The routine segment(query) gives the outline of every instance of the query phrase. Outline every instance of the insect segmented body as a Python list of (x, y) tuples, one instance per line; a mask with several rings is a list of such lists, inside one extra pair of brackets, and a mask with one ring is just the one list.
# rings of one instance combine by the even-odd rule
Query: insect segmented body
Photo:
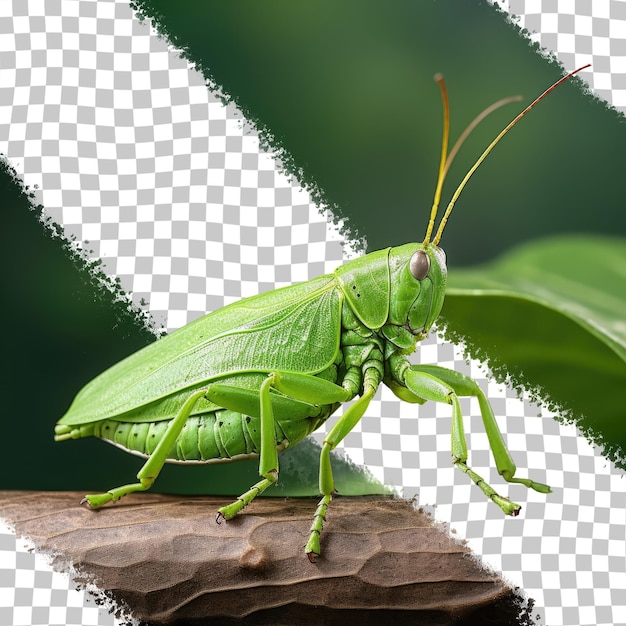
[(425, 240), (377, 251), (348, 262), (329, 275), (241, 300), (201, 318), (150, 345), (110, 368), (85, 386), (55, 428), (56, 441), (95, 435), (147, 459), (135, 482), (83, 499), (94, 510), (129, 493), (149, 489), (165, 462), (217, 463), (258, 455), (261, 480), (232, 503), (218, 510), (217, 521), (229, 520), (278, 479), (278, 453), (316, 431), (341, 404), (356, 398), (325, 436), (320, 457), (320, 499), (305, 550), (312, 562), (320, 552), (320, 534), (334, 490), (330, 453), (361, 419), (380, 384), (384, 383), (402, 400), (418, 404), (431, 400), (452, 406), (452, 460), (505, 514), (516, 515), (521, 506), (500, 495), (467, 465), (468, 456), (459, 396), (476, 396), (498, 471), (505, 480), (547, 493), (550, 487), (526, 478), (519, 478), (488, 401), (479, 386), (469, 377), (438, 366), (412, 364), (408, 358), (436, 321), (443, 306), (446, 286), (446, 258), (438, 244), (451, 209), (470, 176), (499, 140), (533, 106), (574, 71), (547, 90), (509, 124), (484, 152), (459, 186), (432, 237), (443, 180), (456, 149), (447, 154), (448, 106), (444, 82), (439, 78), (444, 103), (445, 119), (440, 174)]
[[(386, 366), (391, 376), (390, 357), (402, 350), (414, 351), (416, 341), (424, 336), (441, 310), (445, 289), (445, 260), (442, 251), (433, 246), (429, 253), (415, 251), (415, 243), (369, 255), (339, 267), (334, 274), (272, 292), (273, 303), (262, 295), (249, 298), (214, 312), (151, 345), (93, 381), (76, 399), (77, 404), (88, 408), (91, 421), (84, 423), (84, 416), (72, 408), (57, 428), (57, 439), (91, 435), (108, 440), (128, 450), (151, 456), (185, 398), (211, 381), (209, 392), (197, 401), (167, 457), (168, 461), (195, 462), (217, 462), (258, 454), (261, 450), (259, 392), (263, 382), (271, 372), (283, 378), (299, 374), (318, 380), (301, 379), (331, 393), (333, 403), (310, 402), (270, 391), (276, 443), (281, 449), (297, 443), (320, 426), (342, 403), (371, 388), (376, 389), (384, 377)], [(414, 299), (406, 304), (406, 310), (388, 312), (389, 302), (395, 302), (404, 290)], [(94, 412), (95, 398), (88, 397), (104, 387), (116, 404), (101, 401), (98, 414)], [(371, 281), (387, 286), (373, 297), (361, 299), (361, 293), (371, 291)], [(186, 333), (193, 337), (192, 351), (171, 349), (168, 345), (187, 346)], [(416, 272), (429, 273), (417, 280), (406, 263), (411, 254)], [(181, 391), (178, 373), (183, 362), (186, 369), (185, 385)], [(138, 408), (127, 411), (128, 395), (132, 395)], [(404, 271), (390, 275), (390, 268), (403, 266)], [(239, 324), (231, 327), (235, 311), (240, 315)], [(150, 364), (147, 369), (137, 366), (137, 361)], [(220, 331), (230, 321), (231, 329)], [(428, 272), (432, 257), (435, 266)]]

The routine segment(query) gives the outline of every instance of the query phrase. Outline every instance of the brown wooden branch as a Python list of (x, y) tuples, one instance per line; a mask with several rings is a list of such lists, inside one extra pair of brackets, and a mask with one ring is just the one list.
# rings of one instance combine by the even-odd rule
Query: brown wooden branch
[(219, 525), (215, 523), (215, 509), (227, 503), (223, 498), (135, 494), (95, 512), (77, 505), (83, 494), (71, 492), (34, 492), (0, 491), (0, 515), (22, 536), (30, 538), (40, 550), (54, 553), (57, 568), (69, 564), (122, 605), (127, 605), (136, 619), (157, 624), (383, 624), (517, 624), (520, 600), (500, 577), (484, 569), (466, 548), (406, 501), (382, 496), (336, 498), (331, 505), (322, 539), (322, 556), (312, 565), (303, 553), (316, 501), (309, 499), (260, 498), (233, 520)]

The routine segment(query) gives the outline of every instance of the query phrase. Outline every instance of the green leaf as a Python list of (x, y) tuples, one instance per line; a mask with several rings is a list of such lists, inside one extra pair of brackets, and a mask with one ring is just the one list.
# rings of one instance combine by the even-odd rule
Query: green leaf
[(587, 438), (604, 448), (604, 454), (623, 468), (626, 441), (626, 239), (597, 236), (562, 236), (533, 242), (513, 250), (494, 262), (472, 269), (450, 271), (446, 301), (441, 318), (443, 334), (450, 341), (465, 343), (468, 356), (486, 362), (498, 380), (507, 380), (519, 390), (526, 389), (534, 400), (542, 401), (567, 421), (573, 420)]
[[(296, 446), (287, 449), (279, 456), (280, 470), (280, 478), (278, 483), (271, 487), (265, 492), (267, 496), (275, 497), (279, 496), (304, 497), (320, 496), (319, 485), (319, 462), (321, 447), (312, 437), (308, 437)], [(346, 455), (334, 450), (331, 454), (334, 480), (339, 493), (344, 496), (353, 496), (379, 494), (392, 495), (393, 489), (384, 485), (373, 476), (366, 467), (360, 466), (352, 462)]]

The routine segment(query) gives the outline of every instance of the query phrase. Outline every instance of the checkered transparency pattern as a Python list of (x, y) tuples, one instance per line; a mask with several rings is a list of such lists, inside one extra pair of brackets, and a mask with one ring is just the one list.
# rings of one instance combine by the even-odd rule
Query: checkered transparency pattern
[[(102, 259), (107, 275), (118, 279), (137, 305), (145, 302), (158, 327), (174, 328), (238, 298), (316, 276), (333, 269), (343, 257), (340, 237), (297, 184), (279, 172), (274, 157), (260, 149), (258, 137), (233, 106), (227, 106), (205, 86), (204, 79), (146, 25), (135, 19), (126, 2), (110, 0), (17, 0), (0, 2), (0, 148), (31, 186), (36, 184), (47, 213), (92, 256)], [(476, 364), (466, 364), (455, 348), (432, 337), (422, 344), (420, 360), (455, 368), (476, 378), (488, 393), (521, 474), (552, 484), (555, 493), (547, 497), (519, 486), (505, 487), (494, 470), (476, 402), (462, 399), (472, 468), (524, 506), (521, 517), (507, 520), (450, 462), (450, 410), (430, 403), (420, 407), (399, 403), (386, 388), (379, 392), (361, 423), (343, 442), (343, 449), (357, 462), (365, 463), (376, 476), (433, 511), (437, 519), (448, 523), (492, 566), (533, 597), (546, 625), (615, 624), (623, 618), (626, 601), (626, 490), (622, 476), (570, 426), (562, 426), (500, 385), (494, 385)], [(583, 76), (616, 106), (621, 106), (623, 1), (593, 3), (592, 34), (574, 30), (588, 21), (592, 3), (510, 2), (510, 6), (545, 45), (570, 43), (583, 58), (563, 58), (567, 69), (586, 63), (591, 40), (594, 68)], [(17, 545), (8, 530), (0, 530), (2, 579), (0, 609), (1, 623), (117, 623), (68, 582)], [(536, 27), (555, 23), (552, 16), (573, 6), (584, 19), (557, 18), (558, 37)]]
[(489, 0), (511, 16), (512, 21), (528, 32), (530, 40), (539, 44), (547, 54), (554, 56), (569, 70), (591, 63), (591, 69), (580, 76), (587, 82), (594, 93), (622, 112), (626, 114), (626, 1), (618, 0)]
[(334, 268), (343, 258), (339, 236), (332, 233), (305, 191), (277, 171), (275, 158), (259, 149), (259, 140), (233, 106), (226, 106), (208, 90), (203, 77), (134, 16), (126, 3), (82, 1), (49, 3), (13, 2), (13, 14), (3, 19), (0, 140), (4, 150), (29, 184), (40, 188), (45, 211), (96, 258), (102, 259), (106, 273), (117, 278), (136, 305), (146, 302), (155, 321), (172, 329), (244, 296), (310, 278)]
[[(626, 624), (623, 617), (626, 604), (626, 488), (623, 475), (581, 436), (573, 425), (560, 424), (551, 413), (517, 397), (515, 392), (490, 380), (484, 369), (477, 362), (466, 363), (458, 349), (431, 336), (421, 344), (419, 361), (451, 368), (474, 378), (488, 395), (520, 475), (551, 485), (554, 492), (546, 496), (519, 485), (507, 485), (497, 474), (476, 400), (461, 397), (469, 454), (468, 465), (501, 493), (523, 506), (518, 518), (505, 517), (464, 474), (451, 466), (450, 449), (451, 416), (449, 407), (432, 403), (421, 406), (398, 402), (385, 386), (378, 392), (365, 417), (344, 440), (341, 448), (354, 462), (366, 465), (380, 481), (396, 487), (403, 497), (413, 499), (456, 532), (488, 564), (535, 601), (535, 623), (549, 625)], [(322, 433), (314, 436), (321, 442)]]
[(52, 570), (47, 558), (35, 552), (30, 544), (22, 539), (17, 539), (10, 529), (0, 519), (0, 625), (5, 626), (27, 626), (38, 624), (53, 626), (109, 626), (115, 623), (113, 616), (109, 612), (107, 602), (96, 590), (93, 594), (77, 587), (68, 576)]

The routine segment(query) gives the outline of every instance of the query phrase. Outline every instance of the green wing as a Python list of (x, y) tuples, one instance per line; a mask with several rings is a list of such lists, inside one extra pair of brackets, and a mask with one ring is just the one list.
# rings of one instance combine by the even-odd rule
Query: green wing
[(107, 370), (84, 387), (59, 423), (66, 424), (80, 424), (114, 417), (152, 402), (219, 377), (245, 372), (268, 372), (274, 370), (316, 373), (332, 364), (339, 348), (342, 295), (334, 277), (327, 275), (307, 282), (279, 289), (239, 301), (207, 315), (170, 334), (137, 352)]

